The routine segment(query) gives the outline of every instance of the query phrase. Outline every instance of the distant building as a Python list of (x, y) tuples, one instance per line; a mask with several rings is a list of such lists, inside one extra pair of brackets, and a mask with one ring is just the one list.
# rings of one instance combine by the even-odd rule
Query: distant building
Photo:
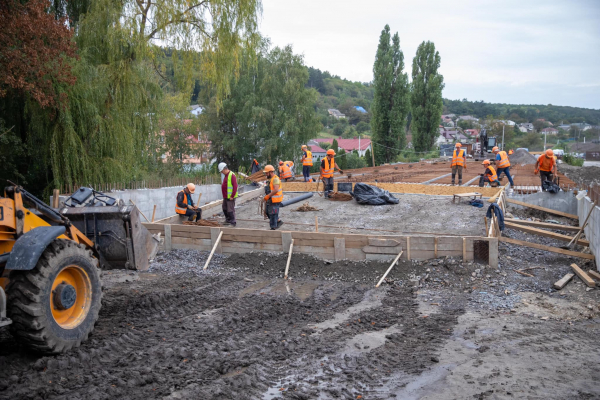
[(200, 105), (196, 104), (197, 105), (192, 105), (187, 108), (194, 117), (198, 117), (204, 110), (204, 107)]
[(359, 106), (354, 106), (355, 109), (361, 113), (366, 114), (367, 112), (363, 107)]
[[(532, 123), (521, 123), (523, 124), (519, 124), (520, 131), (523, 132), (532, 132), (534, 129), (534, 127)], [(521, 129), (522, 128), (524, 129)]]
[(479, 121), (479, 119), (474, 117), (470, 115), (463, 115), (465, 116), (460, 116), (459, 115), (458, 120), (475, 121)]
[(470, 137), (473, 139), (475, 139), (479, 137), (479, 132), (481, 132), (477, 129), (465, 129), (464, 132), (465, 135)]
[(346, 118), (345, 114), (341, 113), (339, 110), (335, 109), (328, 109), (328, 111), (329, 115), (337, 119), (344, 118)]
[(542, 129), (541, 133), (546, 134), (555, 135), (559, 133), (558, 129), (550, 127), (549, 127)]
[(309, 147), (313, 157), (313, 163), (320, 161), (320, 159), (324, 158), (326, 155), (326, 150), (317, 145), (310, 145), (309, 143), (308, 147)]
[[(357, 149), (359, 156), (364, 156), (366, 151), (371, 149), (371, 140), (367, 138), (360, 138), (346, 139), (338, 138), (336, 140), (340, 149), (344, 149), (346, 153), (350, 153)], [(309, 144), (319, 145), (319, 143), (324, 143), (324, 142), (332, 144), (334, 139), (328, 139), (320, 138), (309, 141)], [(360, 147), (358, 146), (360, 142)]]
[(579, 130), (584, 131), (591, 129), (593, 127), (589, 124), (585, 123), (573, 123), (571, 124), (560, 124), (558, 128), (563, 130), (568, 131), (574, 126), (575, 128)]

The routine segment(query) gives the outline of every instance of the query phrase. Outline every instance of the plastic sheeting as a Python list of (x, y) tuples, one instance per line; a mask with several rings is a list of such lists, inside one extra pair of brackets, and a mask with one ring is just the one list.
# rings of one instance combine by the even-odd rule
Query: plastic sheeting
[(399, 199), (396, 198), (387, 191), (374, 186), (369, 185), (362, 183), (356, 183), (354, 187), (354, 191), (350, 193), (356, 200), (359, 204), (374, 205), (397, 204), (399, 203)]

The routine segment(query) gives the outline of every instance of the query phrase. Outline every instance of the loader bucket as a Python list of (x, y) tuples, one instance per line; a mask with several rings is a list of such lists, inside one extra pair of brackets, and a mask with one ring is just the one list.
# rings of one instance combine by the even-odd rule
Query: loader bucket
[(73, 225), (87, 236), (94, 244), (100, 256), (100, 264), (103, 269), (126, 269), (144, 271), (149, 268), (149, 257), (154, 255), (157, 251), (159, 242), (142, 224), (140, 220), (140, 214), (136, 206), (130, 205), (128, 206), (86, 207), (65, 207), (60, 209), (60, 213), (69, 219)]

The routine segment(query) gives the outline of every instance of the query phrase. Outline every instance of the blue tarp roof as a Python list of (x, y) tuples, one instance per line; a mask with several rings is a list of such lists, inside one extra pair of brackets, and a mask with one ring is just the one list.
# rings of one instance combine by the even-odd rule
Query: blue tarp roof
[(355, 106), (354, 108), (358, 111), (362, 113), (367, 113), (367, 112), (363, 107), (359, 106)]

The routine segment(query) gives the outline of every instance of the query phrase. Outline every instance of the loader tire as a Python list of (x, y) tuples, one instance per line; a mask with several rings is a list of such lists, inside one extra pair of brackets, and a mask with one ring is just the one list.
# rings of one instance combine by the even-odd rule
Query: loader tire
[(70, 240), (56, 239), (45, 250), (34, 269), (29, 271), (12, 271), (7, 289), (8, 305), (8, 313), (13, 322), (11, 330), (17, 340), (36, 352), (46, 354), (58, 354), (79, 346), (93, 330), (100, 310), (102, 293), (98, 261), (86, 247)]

